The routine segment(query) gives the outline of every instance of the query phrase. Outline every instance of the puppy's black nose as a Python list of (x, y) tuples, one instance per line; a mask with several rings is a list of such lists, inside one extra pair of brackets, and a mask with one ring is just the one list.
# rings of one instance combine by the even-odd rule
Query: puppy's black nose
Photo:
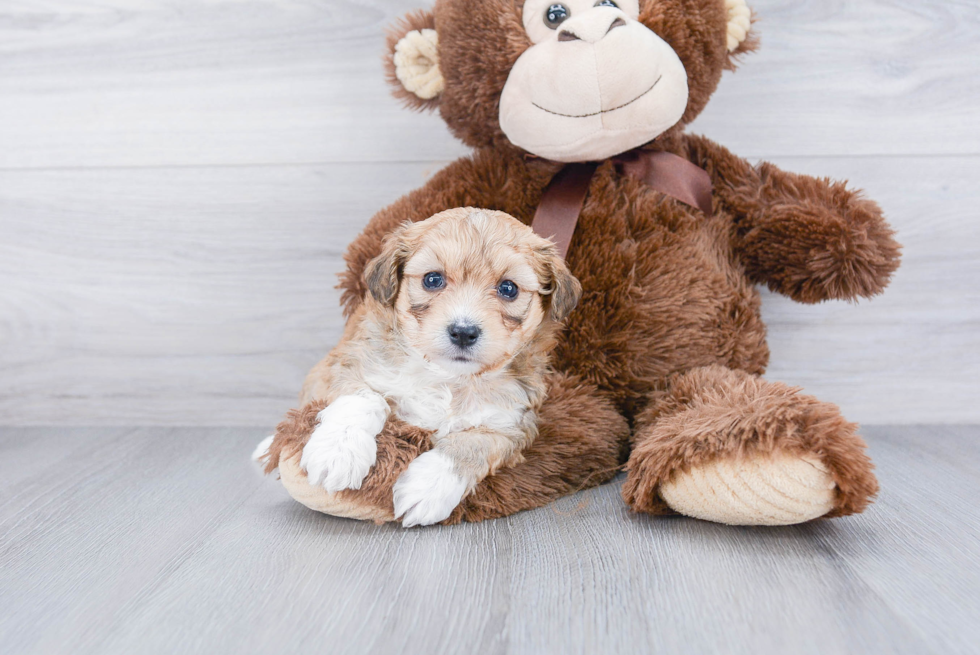
[(449, 336), (452, 343), (462, 348), (467, 348), (473, 346), (477, 341), (481, 333), (479, 326), (455, 323), (448, 327)]

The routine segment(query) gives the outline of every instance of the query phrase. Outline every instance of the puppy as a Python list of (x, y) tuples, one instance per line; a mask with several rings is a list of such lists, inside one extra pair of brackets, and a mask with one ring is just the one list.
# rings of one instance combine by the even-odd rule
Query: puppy
[(405, 527), (441, 522), (480, 481), (498, 469), (522, 461), (521, 452), (537, 437), (537, 414), (545, 395), (544, 377), (560, 321), (575, 307), (582, 291), (553, 244), (505, 213), (467, 208), (448, 210), (421, 222), (404, 224), (386, 239), (382, 253), (369, 263), (364, 276), (369, 293), (350, 319), (340, 344), (307, 376), (301, 401), (325, 400), (330, 404), (318, 414), (318, 424), (302, 452), (301, 463), (310, 483), (332, 492), (359, 488), (377, 459), (376, 439), (391, 412), (405, 422), (432, 431), (432, 449), (415, 459), (394, 484), (394, 511)]

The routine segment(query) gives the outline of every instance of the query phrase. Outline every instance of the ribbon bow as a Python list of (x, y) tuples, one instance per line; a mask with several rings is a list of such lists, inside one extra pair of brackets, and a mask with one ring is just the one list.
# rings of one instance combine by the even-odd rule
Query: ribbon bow
[[(684, 158), (667, 152), (634, 150), (610, 159), (620, 172), (643, 182), (652, 188), (700, 210), (707, 216), (712, 215), (712, 184), (710, 176), (705, 170)], [(591, 180), (598, 166), (598, 162), (566, 164), (554, 177), (545, 189), (531, 225), (532, 229), (539, 235), (554, 240), (564, 258), (567, 253)]]

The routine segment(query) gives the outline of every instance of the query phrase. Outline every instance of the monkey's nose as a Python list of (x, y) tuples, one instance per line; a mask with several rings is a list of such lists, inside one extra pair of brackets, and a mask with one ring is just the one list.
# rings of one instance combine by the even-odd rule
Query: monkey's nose
[(602, 39), (615, 28), (626, 26), (626, 21), (619, 11), (591, 11), (584, 15), (578, 16), (566, 21), (562, 25), (558, 32), (558, 42), (582, 40), (591, 43), (595, 43)]
[(448, 327), (448, 332), (450, 340), (453, 344), (461, 348), (468, 348), (474, 345), (481, 335), (481, 329), (475, 325), (454, 323)]

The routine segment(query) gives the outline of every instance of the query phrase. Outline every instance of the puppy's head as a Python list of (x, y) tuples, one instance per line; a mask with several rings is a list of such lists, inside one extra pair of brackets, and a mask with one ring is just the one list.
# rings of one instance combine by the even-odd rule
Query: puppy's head
[(557, 324), (575, 308), (581, 292), (580, 284), (570, 273), (555, 246), (506, 213), (468, 208), (448, 210), (421, 222), (405, 224), (389, 236), (381, 254), (368, 265), (365, 278), (373, 299), (394, 312), (401, 337), (428, 359), (457, 374), (471, 374), (500, 367), (532, 343), (546, 343)]

